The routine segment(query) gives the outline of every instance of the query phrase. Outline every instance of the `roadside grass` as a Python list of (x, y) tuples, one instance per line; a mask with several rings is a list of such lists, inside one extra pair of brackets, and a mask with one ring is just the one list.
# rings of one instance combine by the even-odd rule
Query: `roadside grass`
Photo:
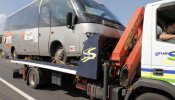
[(0, 48), (0, 58), (1, 60), (3, 53), (2, 55), (2, 50)]

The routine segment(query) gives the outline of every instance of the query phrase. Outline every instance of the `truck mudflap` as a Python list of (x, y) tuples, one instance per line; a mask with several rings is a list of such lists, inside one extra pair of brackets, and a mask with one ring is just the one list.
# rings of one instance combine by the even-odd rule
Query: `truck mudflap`
[(139, 88), (140, 87), (145, 87), (154, 89), (158, 89), (166, 92), (171, 96), (172, 96), (173, 99), (175, 99), (175, 93), (174, 89), (175, 91), (175, 86), (174, 86), (171, 84), (163, 81), (151, 79), (144, 79), (142, 78), (140, 79), (131, 86), (131, 90), (128, 91), (125, 97), (125, 100), (128, 100), (132, 94), (134, 90)]
[(69, 74), (76, 75), (77, 71), (77, 67), (75, 65), (74, 67), (66, 65), (60, 64), (51, 63), (47, 62), (40, 61), (28, 60), (10, 60), (10, 62), (24, 65), (27, 65), (31, 67), (37, 67), (45, 69), (47, 69), (51, 70), (65, 73)]

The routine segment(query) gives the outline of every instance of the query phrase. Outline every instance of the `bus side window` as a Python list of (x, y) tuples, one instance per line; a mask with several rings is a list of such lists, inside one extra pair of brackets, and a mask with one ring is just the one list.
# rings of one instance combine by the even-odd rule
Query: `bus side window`
[(66, 24), (66, 17), (68, 12), (73, 12), (73, 8), (72, 5), (71, 5), (69, 0), (50, 0), (49, 5), (50, 3), (51, 11), (51, 26), (65, 26)]
[(51, 14), (50, 9), (48, 5), (43, 5), (41, 8), (40, 19), (39, 23), (40, 27), (50, 27), (50, 12)]

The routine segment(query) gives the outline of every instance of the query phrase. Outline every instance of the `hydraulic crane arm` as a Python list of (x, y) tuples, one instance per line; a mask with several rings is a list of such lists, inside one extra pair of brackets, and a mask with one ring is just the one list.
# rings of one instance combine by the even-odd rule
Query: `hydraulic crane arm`
[(115, 69), (120, 69), (120, 78), (123, 84), (127, 84), (131, 79), (134, 75), (135, 70), (136, 70), (138, 65), (140, 61), (141, 55), (141, 43), (142, 35), (141, 37), (142, 31), (143, 20), (144, 14), (144, 7), (141, 7), (137, 9), (136, 10), (127, 27), (121, 37), (119, 41), (112, 54), (112, 64)]

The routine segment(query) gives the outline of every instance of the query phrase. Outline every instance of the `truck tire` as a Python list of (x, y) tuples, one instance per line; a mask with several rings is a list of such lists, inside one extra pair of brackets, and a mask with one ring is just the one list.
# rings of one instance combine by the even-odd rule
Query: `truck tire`
[(167, 97), (159, 94), (153, 93), (146, 93), (142, 94), (135, 99), (138, 100), (172, 100)]
[(28, 80), (29, 86), (35, 89), (39, 87), (40, 83), (40, 79), (39, 72), (36, 68), (32, 68), (30, 72), (29, 73)]
[(55, 54), (54, 55), (53, 62), (56, 63), (61, 64), (59, 63), (64, 64), (65, 64), (67, 59), (66, 53), (65, 49), (61, 46), (57, 48)]
[(17, 59), (18, 56), (15, 49), (14, 49), (12, 53), (12, 59)]

